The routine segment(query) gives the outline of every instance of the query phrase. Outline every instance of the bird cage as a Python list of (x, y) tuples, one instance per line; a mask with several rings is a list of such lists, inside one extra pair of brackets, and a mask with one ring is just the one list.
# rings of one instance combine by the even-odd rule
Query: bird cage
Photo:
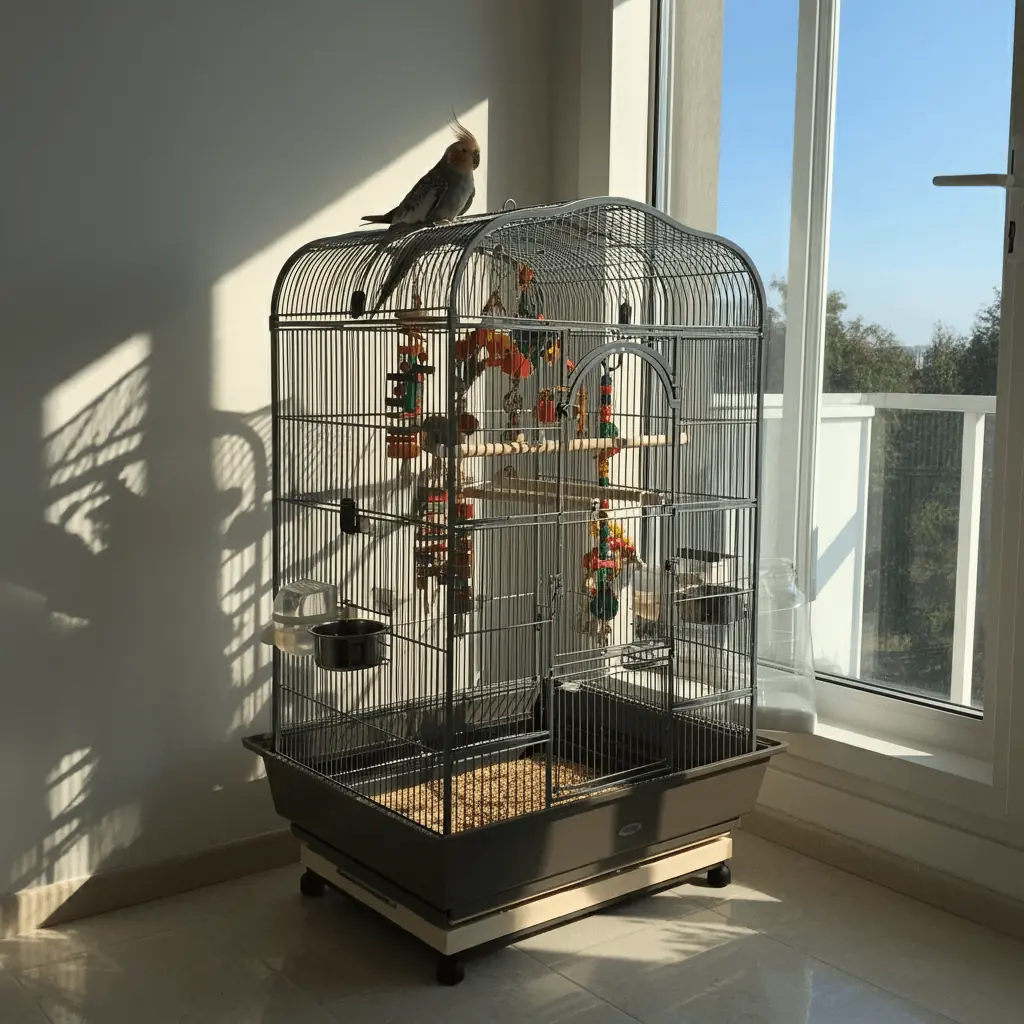
[[(759, 275), (743, 252), (724, 239), (689, 230), (639, 202), (605, 198), (477, 216), (407, 232), (362, 231), (309, 243), (287, 260), (272, 301), (274, 588), (329, 589), (338, 618), (310, 625), (311, 645), (274, 648), (271, 733), (246, 740), (265, 760), (274, 800), (309, 850), (307, 890), (327, 880), (414, 910), (450, 937), (435, 946), (450, 953), (452, 925), (721, 836), (753, 804), (774, 743), (756, 736), (756, 622), (760, 440), (765, 298)], [(720, 845), (698, 865), (728, 880)]]

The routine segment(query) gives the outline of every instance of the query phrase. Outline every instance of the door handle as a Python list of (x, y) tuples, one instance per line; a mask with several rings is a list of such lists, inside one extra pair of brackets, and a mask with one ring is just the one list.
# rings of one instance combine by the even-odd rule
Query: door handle
[(943, 187), (997, 187), (1006, 189), (1008, 193), (1008, 212), (1004, 245), (1004, 257), (1015, 262), (1021, 259), (1024, 248), (1015, 246), (1016, 222), (1016, 212), (1021, 208), (1024, 190), (1014, 178), (1015, 152), (1021, 147), (1021, 139), (1015, 136), (1010, 141), (1008, 160), (1009, 173), (950, 175), (941, 175), (933, 177), (933, 185)]

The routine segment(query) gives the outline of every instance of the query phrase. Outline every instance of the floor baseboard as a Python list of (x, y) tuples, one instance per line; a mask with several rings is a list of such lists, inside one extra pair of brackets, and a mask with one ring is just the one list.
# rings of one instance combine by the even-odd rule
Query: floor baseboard
[[(280, 830), (169, 860), (120, 868), (89, 877), (43, 885), (0, 897), (0, 939), (204, 887), (298, 862), (299, 845), (289, 830)], [(963, 880), (913, 863), (777, 812), (758, 810), (742, 817), (744, 831), (1024, 942), (1024, 903)]]
[(774, 811), (758, 810), (743, 816), (741, 828), (745, 831), (932, 906), (1024, 942), (1024, 903), (953, 876), (912, 862)]
[(64, 924), (74, 920), (212, 885), (298, 862), (299, 845), (289, 830), (280, 830), (195, 853), (158, 862), (124, 867), (83, 878), (53, 883), (0, 896), (0, 938), (12, 937), (38, 928)]

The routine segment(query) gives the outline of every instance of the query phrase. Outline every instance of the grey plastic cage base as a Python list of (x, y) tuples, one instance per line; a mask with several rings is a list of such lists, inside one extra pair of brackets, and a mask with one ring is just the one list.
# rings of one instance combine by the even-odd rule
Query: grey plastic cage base
[(420, 913), (437, 921), (458, 921), (514, 902), (679, 848), (724, 830), (754, 808), (770, 757), (786, 748), (782, 742), (759, 737), (756, 750), (706, 767), (659, 777), (643, 783), (480, 828), (441, 837), (274, 752), (269, 735), (246, 738), (245, 745), (263, 758), (276, 810), (307, 844), (311, 839), (351, 874), (384, 882)]

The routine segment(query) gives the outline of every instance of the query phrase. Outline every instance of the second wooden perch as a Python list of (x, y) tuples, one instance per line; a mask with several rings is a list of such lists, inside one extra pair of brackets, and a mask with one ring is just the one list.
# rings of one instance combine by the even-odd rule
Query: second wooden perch
[[(453, 452), (459, 458), (465, 458), (550, 453), (562, 450), (571, 451), (592, 451), (666, 446), (672, 443), (670, 436), (662, 434), (607, 438), (574, 438), (564, 445), (560, 440), (548, 440), (537, 442), (503, 442), (476, 444), (468, 443), (459, 445)], [(688, 438), (686, 432), (680, 432), (678, 444), (687, 444)], [(445, 458), (448, 453), (443, 448), (440, 453)]]

